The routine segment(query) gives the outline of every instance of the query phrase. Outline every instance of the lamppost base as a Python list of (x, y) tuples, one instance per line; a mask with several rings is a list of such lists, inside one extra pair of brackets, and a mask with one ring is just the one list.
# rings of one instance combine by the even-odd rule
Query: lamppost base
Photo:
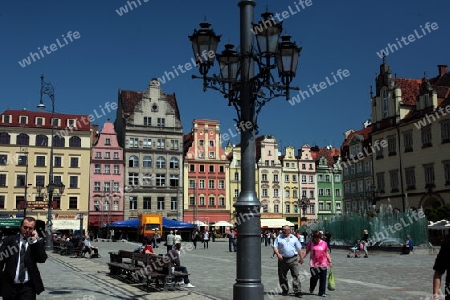
[(249, 299), (260, 300), (264, 299), (264, 287), (262, 283), (255, 283), (249, 282), (245, 283), (243, 282), (241, 283), (235, 283), (233, 287), (233, 300), (247, 300)]

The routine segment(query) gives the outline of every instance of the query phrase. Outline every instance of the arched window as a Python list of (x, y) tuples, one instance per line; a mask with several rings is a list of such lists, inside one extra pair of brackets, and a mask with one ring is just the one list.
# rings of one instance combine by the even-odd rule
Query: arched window
[(35, 146), (48, 146), (48, 140), (47, 136), (43, 135), (37, 135), (36, 138)]
[(63, 137), (59, 135), (55, 135), (53, 138), (53, 146), (56, 147), (65, 147), (65, 141), (64, 137)]
[(176, 157), (172, 157), (170, 161), (170, 168), (173, 169), (178, 169), (179, 167), (179, 161)]
[(139, 165), (139, 158), (137, 156), (133, 155), (134, 156), (130, 156), (128, 163), (128, 166), (131, 167), (138, 167)]
[(69, 147), (81, 147), (81, 140), (78, 136), (74, 136), (69, 139)]
[(8, 133), (4, 132), (0, 132), (0, 144), (10, 144), (10, 135)]
[(166, 162), (164, 158), (165, 157), (159, 156), (156, 161), (156, 168), (165, 168), (166, 166)]
[(21, 133), (17, 136), (16, 143), (18, 145), (29, 145), (29, 136), (27, 134)]
[(143, 168), (151, 168), (152, 166), (152, 161), (151, 156), (144, 156), (143, 159)]

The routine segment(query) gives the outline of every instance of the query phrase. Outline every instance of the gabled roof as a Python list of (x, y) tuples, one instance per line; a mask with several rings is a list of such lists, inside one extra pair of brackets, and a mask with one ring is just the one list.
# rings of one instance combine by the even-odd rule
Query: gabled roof
[(372, 126), (368, 126), (368, 127), (362, 129), (354, 132), (350, 133), (343, 143), (342, 146), (346, 146), (349, 145), (352, 140), (356, 135), (360, 135), (363, 136), (364, 140), (368, 139), (372, 131)]
[(326, 157), (328, 166), (333, 166), (336, 162), (337, 157), (340, 155), (340, 149), (334, 148), (328, 149), (330, 148), (324, 147), (323, 148), (317, 146), (311, 147), (311, 154), (312, 158), (316, 161), (316, 163), (319, 161), (321, 157)]
[(395, 84), (401, 88), (402, 94), (402, 100), (404, 105), (416, 105), (417, 98), (420, 94), (420, 88), (423, 80), (417, 79), (395, 78), (394, 80)]

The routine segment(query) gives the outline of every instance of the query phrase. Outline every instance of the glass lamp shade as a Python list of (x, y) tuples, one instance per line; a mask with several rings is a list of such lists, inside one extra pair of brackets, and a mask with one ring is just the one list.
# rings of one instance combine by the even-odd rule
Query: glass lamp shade
[(290, 41), (291, 36), (284, 35), (286, 36), (282, 36), (282, 41), (279, 43), (278, 50), (277, 66), (280, 78), (286, 80), (288, 84), (295, 76), (298, 63), (299, 56), (302, 49), (301, 47), (299, 48), (295, 43)]
[(282, 22), (278, 23), (276, 21), (273, 17), (273, 13), (269, 12), (266, 12), (261, 15), (264, 18), (259, 23), (253, 26), (253, 32), (256, 36), (257, 44), (259, 53), (264, 56), (269, 56), (276, 55), (278, 45), (278, 41), (282, 30)]
[(230, 82), (237, 81), (238, 73), (240, 65), (240, 58), (234, 49), (234, 45), (228, 44), (224, 46), (226, 49), (219, 55), (217, 55), (217, 59), (219, 63), (220, 69), (220, 77), (225, 80)]
[[(206, 64), (212, 66), (214, 62), (215, 55), (217, 48), (221, 36), (215, 34), (213, 30), (209, 28), (211, 24), (207, 22), (201, 22), (199, 30), (194, 30), (193, 36), (189, 36), (192, 46), (194, 56), (198, 65)], [(210, 53), (214, 53), (214, 55), (209, 55)]]
[(65, 189), (65, 185), (62, 183), (60, 183), (59, 186), (59, 190), (60, 194), (64, 194), (63, 193)]

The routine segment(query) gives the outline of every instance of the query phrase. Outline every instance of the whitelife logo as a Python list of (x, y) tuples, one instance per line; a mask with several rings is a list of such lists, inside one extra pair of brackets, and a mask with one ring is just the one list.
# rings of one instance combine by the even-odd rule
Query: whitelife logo
[(81, 37), (80, 33), (77, 31), (71, 32), (73, 31), (69, 31), (65, 37), (64, 33), (62, 36), (64, 43), (62, 43), (59, 39), (59, 38), (56, 39), (56, 43), (53, 43), (49, 46), (44, 45), (42, 48), (38, 47), (38, 52), (40, 53), (36, 53), (30, 52), (29, 56), (21, 61), (18, 62), (21, 67), (24, 68), (37, 60), (38, 60), (44, 57), (44, 52), (47, 54), (51, 54), (51, 53), (56, 51), (59, 49), (64, 47), (69, 44), (69, 41), (72, 42), (77, 39)]
[[(116, 13), (120, 16), (124, 15), (124, 14), (128, 13), (128, 6), (130, 10), (131, 11), (135, 8), (139, 7), (138, 6), (136, 3), (136, 2), (137, 1), (139, 4), (140, 7), (142, 5), (141, 0), (140, 0), (133, 1), (127, 1), (127, 5), (123, 5), (125, 6), (118, 8), (120, 9), (116, 9)], [(145, 3), (149, 1), (150, 0), (142, 0)], [(135, 7), (133, 9), (133, 4), (134, 6)]]
[(424, 35), (420, 35), (420, 33), (416, 30), (414, 30), (414, 34), (410, 34), (406, 37), (402, 36), (402, 37), (399, 41), (399, 38), (396, 38), (397, 44), (396, 43), (390, 44), (392, 43), (388, 43), (386, 48), (381, 50), (375, 53), (381, 58), (383, 58), (383, 56), (388, 56), (389, 54), (399, 50), (398, 46), (399, 47), (402, 48), (402, 42), (404, 46), (405, 46), (417, 40), (427, 35), (427, 33), (431, 33), (431, 28), (432, 30), (436, 30), (439, 28), (437, 23), (435, 22), (431, 23), (427, 22), (424, 29), (420, 24), (421, 31)]

